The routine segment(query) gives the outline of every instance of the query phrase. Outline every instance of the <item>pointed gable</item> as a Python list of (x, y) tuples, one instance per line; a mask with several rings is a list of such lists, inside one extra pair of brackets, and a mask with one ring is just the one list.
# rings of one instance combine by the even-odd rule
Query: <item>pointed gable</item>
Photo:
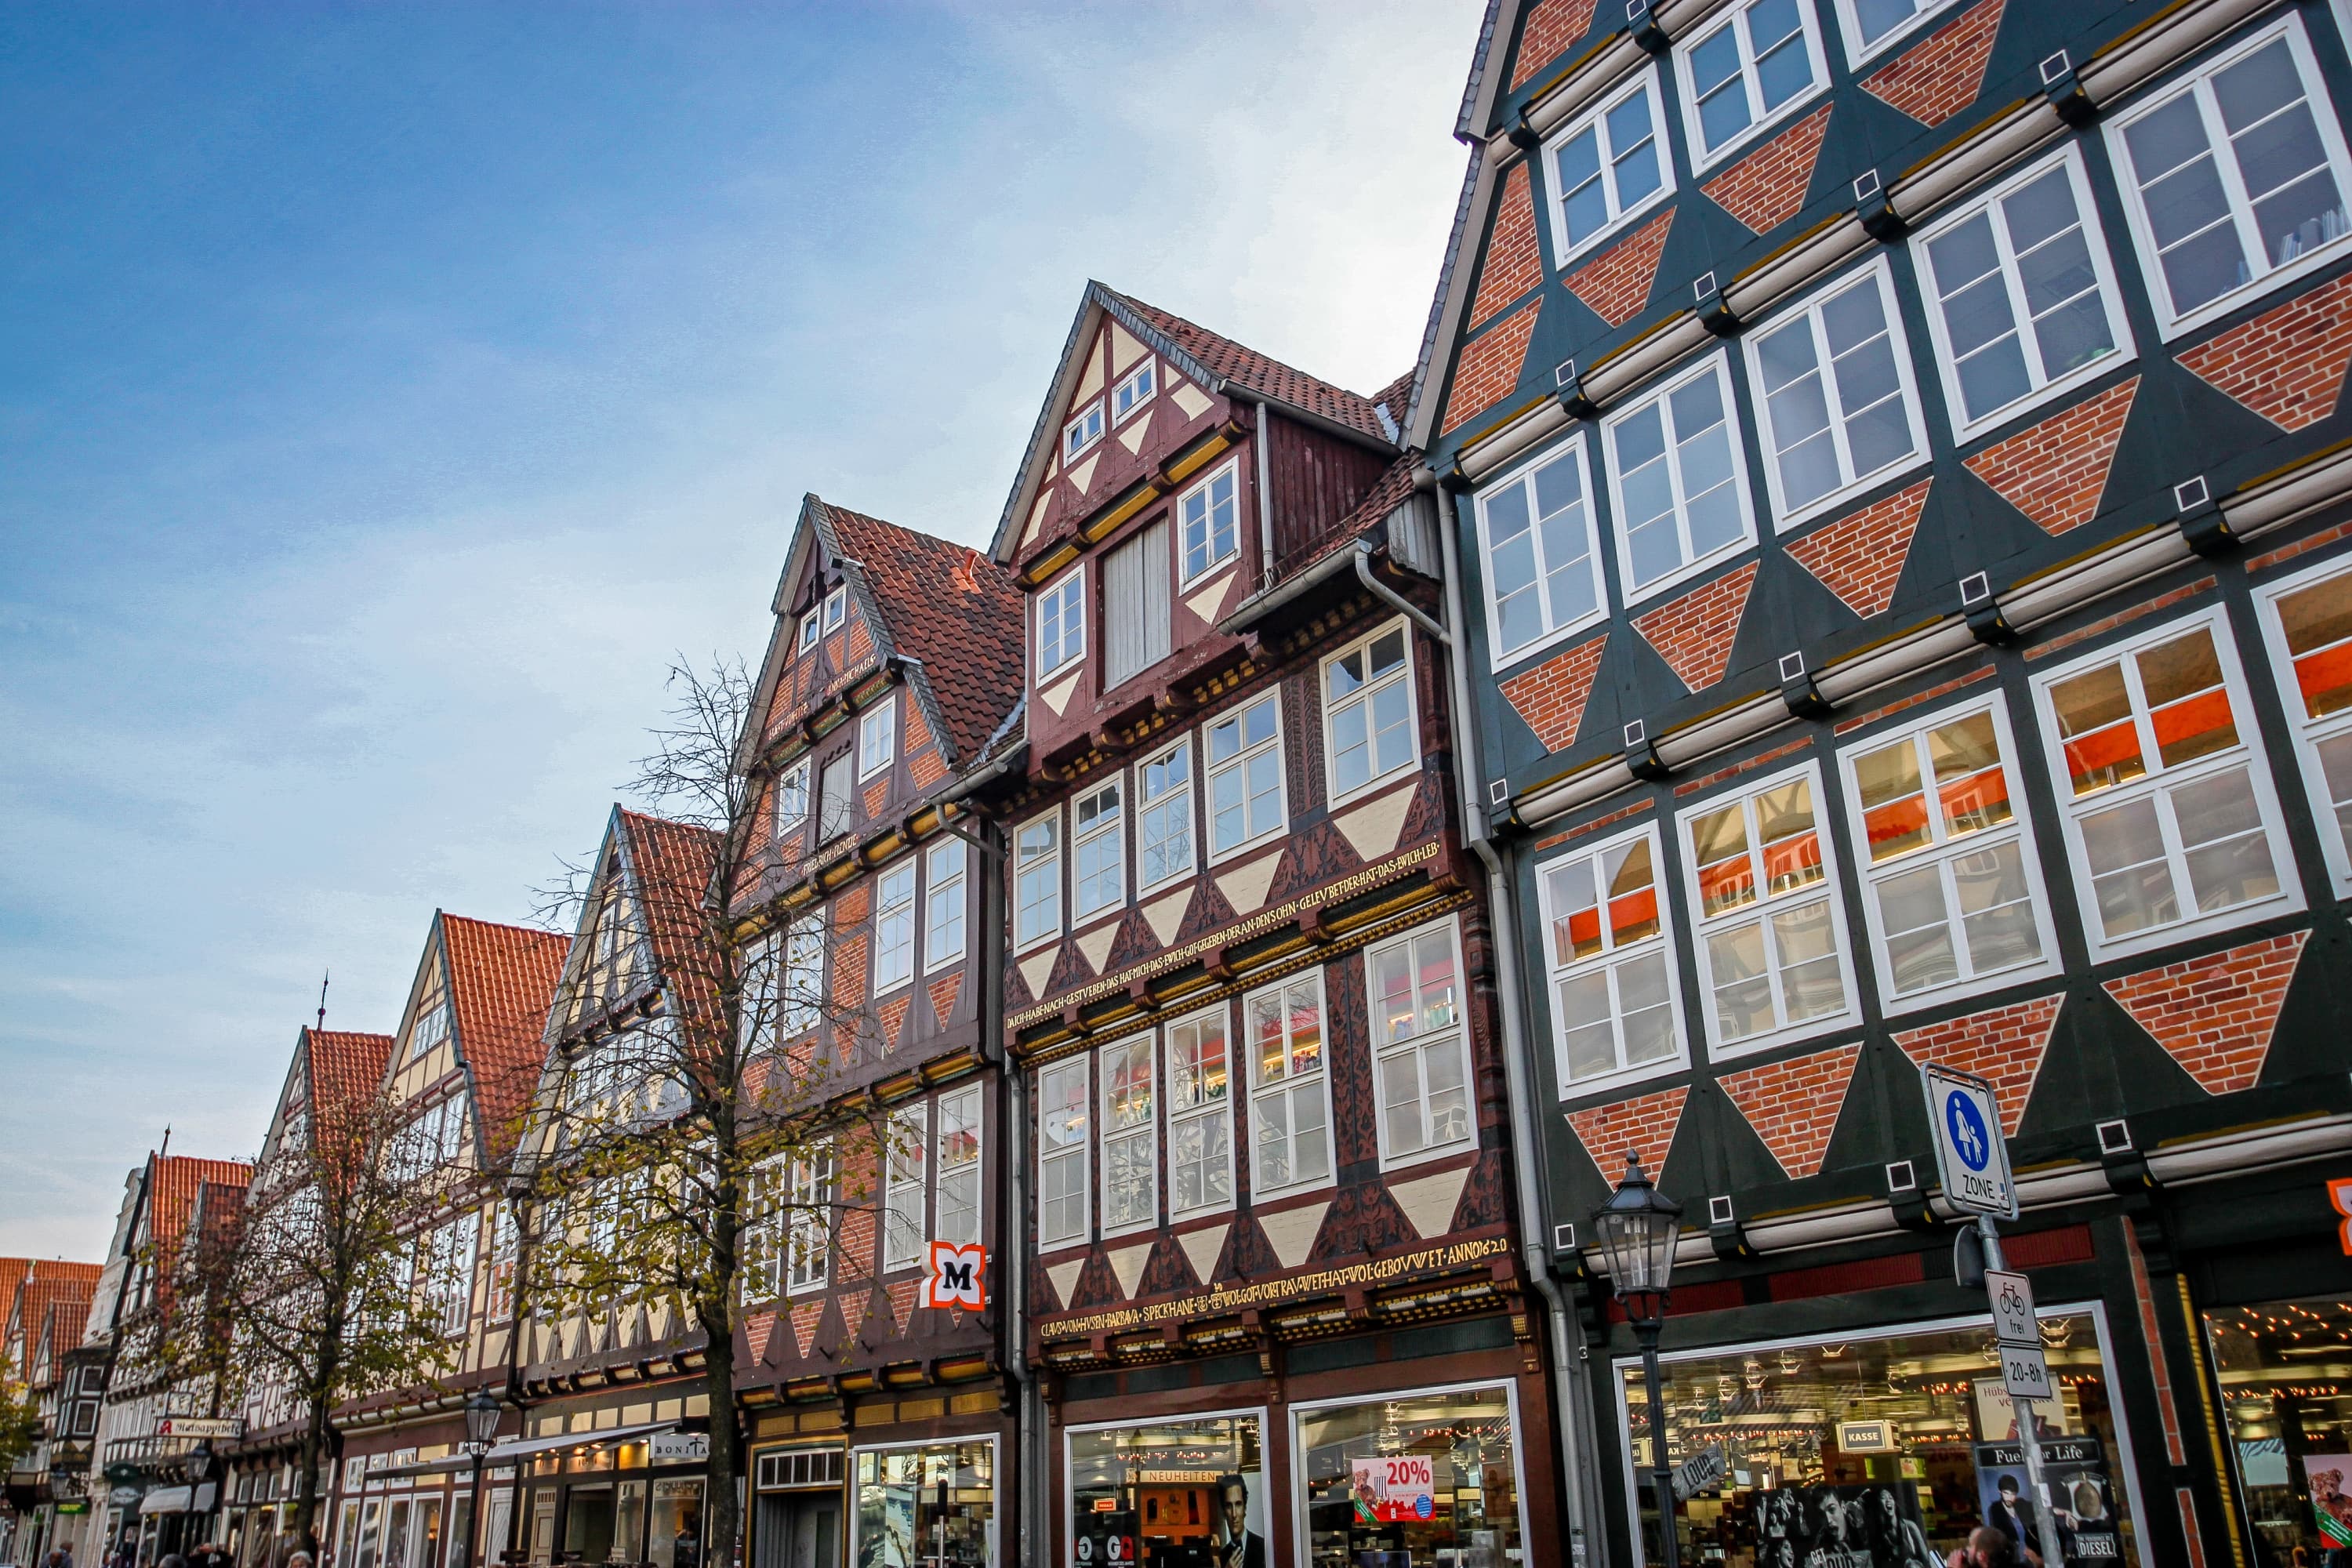
[(709, 1017), (719, 1006), (701, 914), (711, 894), (719, 845), (718, 837), (708, 829), (620, 809), (615, 817), (626, 847), (622, 864), (635, 906), (640, 910), (659, 978), (682, 1007)]
[(244, 1162), (181, 1156), (151, 1155), (149, 1199), (145, 1220), (146, 1239), (163, 1255), (178, 1245), (197, 1208), (198, 1197), (206, 1184), (242, 1193), (251, 1179), (253, 1167)]
[(393, 1036), (352, 1031), (335, 1031), (304, 1027), (299, 1047), (307, 1078), (309, 1109), (314, 1120), (340, 1115), (366, 1101), (376, 1091), (387, 1068), (394, 1045)]
[(477, 1116), (492, 1165), (501, 1162), (514, 1142), (520, 1119), (537, 1084), (543, 1054), (541, 1040), (570, 939), (555, 933), (443, 913), (436, 915), (441, 947), (447, 967), (450, 1000), (460, 1054), (470, 1074)]

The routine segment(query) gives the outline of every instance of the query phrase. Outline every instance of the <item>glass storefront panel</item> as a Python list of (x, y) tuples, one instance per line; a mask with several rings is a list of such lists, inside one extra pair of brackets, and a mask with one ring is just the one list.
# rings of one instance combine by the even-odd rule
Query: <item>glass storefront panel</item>
[(701, 1479), (667, 1479), (652, 1482), (651, 1531), (648, 1559), (659, 1568), (700, 1568), (701, 1517), (704, 1483)]
[[(1812, 1341), (1779, 1342), (1664, 1355), (1668, 1467), (1688, 1467), (1697, 1488), (1675, 1505), (1682, 1560), (1742, 1568), (1935, 1568), (1981, 1523), (2038, 1548), (2039, 1508), (2053, 1510), (2069, 1568), (2138, 1568), (2129, 1491), (2129, 1447), (2120, 1426), (2095, 1310), (2042, 1311), (2042, 1334), (2059, 1399), (2035, 1407), (2043, 1436), (2044, 1497), (2032, 1497), (1988, 1319), (1963, 1320)], [(1626, 1479), (1647, 1561), (1659, 1560), (1650, 1486), (1650, 1411), (1640, 1362), (1617, 1363), (1621, 1418), (1630, 1440)]]
[(981, 1568), (996, 1562), (993, 1544), (995, 1453), (992, 1440), (860, 1450), (855, 1455), (856, 1500), (854, 1561), (857, 1568)]
[(1517, 1458), (1509, 1389), (1500, 1386), (1408, 1394), (1357, 1404), (1317, 1407), (1296, 1412), (1296, 1452), (1306, 1499), (1307, 1560), (1312, 1568), (1505, 1568), (1522, 1560)]
[(573, 1486), (568, 1490), (561, 1550), (567, 1560), (593, 1564), (610, 1561), (614, 1539), (614, 1490), (610, 1484), (592, 1486)]
[(1088, 1564), (1141, 1563), (1154, 1568), (1271, 1568), (1260, 1416), (1234, 1414), (1076, 1430), (1066, 1436), (1073, 1562)]
[(2203, 1315), (2211, 1357), (2231, 1429), (2238, 1481), (2260, 1568), (2302, 1568), (2352, 1562), (2352, 1300), (2322, 1297), (2206, 1311)]

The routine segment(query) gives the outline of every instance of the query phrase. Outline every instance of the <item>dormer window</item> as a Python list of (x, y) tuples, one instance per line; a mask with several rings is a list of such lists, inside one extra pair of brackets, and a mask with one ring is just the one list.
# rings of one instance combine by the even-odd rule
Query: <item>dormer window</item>
[(1115, 386), (1112, 395), (1112, 423), (1117, 426), (1154, 396), (1157, 391), (1156, 361), (1147, 358)]
[(1102, 404), (1098, 401), (1090, 405), (1065, 426), (1064, 459), (1068, 460), (1085, 451), (1101, 437), (1104, 428), (1104, 415)]

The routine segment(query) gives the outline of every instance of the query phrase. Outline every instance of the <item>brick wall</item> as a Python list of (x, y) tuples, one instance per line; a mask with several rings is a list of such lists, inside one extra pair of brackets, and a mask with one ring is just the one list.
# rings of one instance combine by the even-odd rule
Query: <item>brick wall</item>
[(2103, 987), (2209, 1095), (2252, 1089), (2260, 1077), (2280, 1010), (2310, 932), (2297, 931), (2106, 981)]
[(1522, 30), (1512, 85), (1514, 92), (1584, 37), (1591, 25), (1597, 0), (1539, 0), (1529, 11)]
[(1864, 89), (1891, 106), (1929, 126), (1941, 125), (1976, 100), (1981, 90), (1985, 71), (2003, 11), (2003, 0), (1983, 0), (1861, 82)]
[(1571, 1112), (1566, 1120), (1604, 1178), (1613, 1184), (1622, 1173), (1627, 1152), (1637, 1153), (1653, 1180), (1660, 1180), (1688, 1093), (1687, 1085)]
[(1820, 1172), (1860, 1054), (1860, 1044), (1851, 1044), (1727, 1074), (1717, 1082), (1759, 1135), (1787, 1177), (1793, 1180), (1812, 1176)]
[(1521, 161), (1507, 175), (1493, 225), (1487, 252), (1467, 328), (1473, 331), (1538, 286), (1542, 279), (1542, 261), (1538, 246), (1528, 163)]
[(962, 980), (963, 972), (960, 969), (930, 983), (929, 992), (936, 1019), (944, 1025), (951, 1016)]
[(2352, 353), (2352, 273), (2329, 281), (2179, 355), (2180, 363), (2218, 390), (2287, 431), (2300, 430), (2335, 413)]
[(1883, 612), (1894, 597), (1932, 480), (1923, 480), (1785, 545), (1786, 552), (1858, 616), (1866, 618)]
[(1965, 458), (1967, 468), (2053, 537), (2089, 521), (2098, 510), (2119, 439), (2134, 402), (2138, 378), (2135, 376)]
[(1675, 211), (1671, 208), (1647, 222), (1632, 236), (1563, 279), (1568, 289), (1612, 327), (1622, 325), (1641, 312), (1648, 302), (1663, 250)]
[(1759, 236), (1793, 216), (1804, 204), (1832, 110), (1825, 104), (1701, 187), (1705, 194)]
[(1992, 1084), (2000, 1105), (2004, 1134), (2014, 1137), (2032, 1090), (2064, 997), (2061, 993), (1964, 1016), (1893, 1035), (1894, 1042), (1916, 1063), (1936, 1063), (1982, 1077)]
[(1634, 626), (1665, 661), (1690, 691), (1696, 692), (1722, 679), (1757, 573), (1757, 563), (1751, 562), (1634, 619)]
[(1574, 742), (1608, 638), (1605, 632), (1499, 684), (1501, 692), (1550, 752), (1567, 750)]
[(1511, 395), (1519, 384), (1528, 346), (1544, 300), (1540, 295), (1511, 315), (1506, 317), (1467, 345), (1462, 353), (1446, 407), (1446, 428), (1452, 428), (1496, 406)]

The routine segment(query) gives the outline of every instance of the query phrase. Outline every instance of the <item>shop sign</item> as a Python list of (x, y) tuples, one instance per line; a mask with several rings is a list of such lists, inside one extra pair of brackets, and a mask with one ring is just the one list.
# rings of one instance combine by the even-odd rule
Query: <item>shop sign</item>
[(1434, 1517), (1434, 1481), (1433, 1462), (1426, 1453), (1394, 1457), (1351, 1459), (1351, 1486), (1356, 1513), (1360, 1521), (1380, 1523), (1425, 1521)]
[(651, 1434), (648, 1440), (649, 1462), (655, 1464), (707, 1463), (710, 1440), (707, 1433), (690, 1433), (669, 1431)]
[(57, 1514), (64, 1516), (82, 1515), (88, 1512), (89, 1506), (87, 1498), (60, 1500), (54, 1505), (54, 1510)]
[(1885, 1420), (1843, 1421), (1838, 1426), (1838, 1447), (1841, 1452), (1859, 1454), (1892, 1453), (1899, 1451), (1899, 1443), (1890, 1422)]
[(924, 1281), (921, 1304), (928, 1309), (954, 1309), (978, 1313), (986, 1307), (986, 1248), (979, 1244), (961, 1245), (935, 1239), (929, 1244), (929, 1272)]
[(2352, 1256), (2352, 1178), (2332, 1179), (2327, 1184), (2328, 1196), (2335, 1210), (2341, 1219), (2338, 1228), (2339, 1249), (2347, 1256)]
[(1727, 1473), (1727, 1462), (1725, 1451), (1720, 1445), (1714, 1445), (1695, 1453), (1672, 1473), (1671, 1485), (1677, 1500), (1687, 1500), (1719, 1483)]
[(1922, 1064), (1922, 1080), (1935, 1136), (1938, 1169), (1947, 1199), (1957, 1207), (1973, 1213), (2014, 1218), (2018, 1213), (2006, 1142), (1991, 1086), (1984, 1079), (1931, 1063)]
[(215, 1439), (236, 1439), (243, 1436), (244, 1423), (242, 1418), (227, 1417), (171, 1416), (158, 1419), (155, 1436)]
[(1988, 1270), (1985, 1277), (1997, 1339), (2004, 1344), (2038, 1349), (2041, 1345), (2035, 1305), (2029, 1278), (2021, 1272)]
[(1192, 1321), (1253, 1308), (1262, 1309), (1317, 1296), (1335, 1294), (1355, 1287), (1391, 1284), (1429, 1272), (1469, 1268), (1511, 1251), (1508, 1239), (1491, 1236), (1402, 1255), (1301, 1273), (1285, 1278), (1220, 1286), (1176, 1299), (1042, 1322), (1044, 1332), (1054, 1339), (1080, 1338), (1171, 1321)]
[(124, 1485), (113, 1488), (109, 1494), (110, 1506), (119, 1509), (133, 1508), (142, 1499), (142, 1490), (139, 1487)]

